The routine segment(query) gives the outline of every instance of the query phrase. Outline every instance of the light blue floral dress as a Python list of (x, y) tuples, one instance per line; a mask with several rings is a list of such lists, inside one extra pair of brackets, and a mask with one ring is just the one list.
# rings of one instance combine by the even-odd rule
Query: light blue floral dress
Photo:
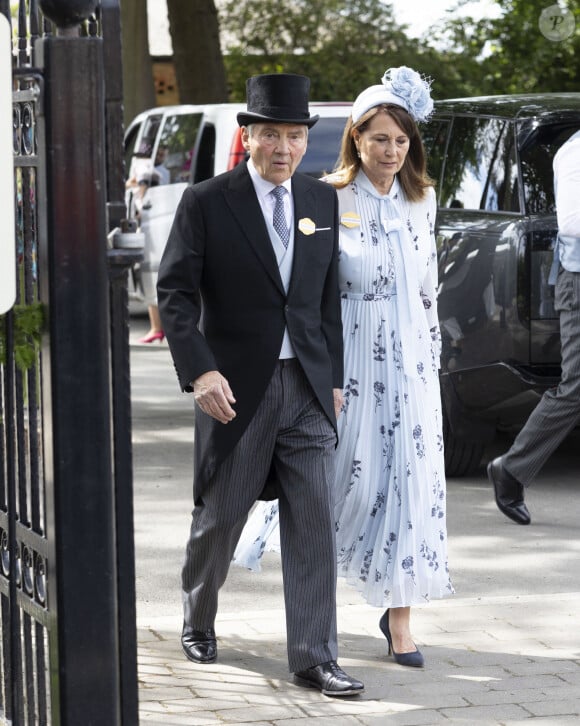
[[(396, 179), (388, 195), (381, 196), (361, 171), (352, 184), (338, 191), (340, 207), (340, 279), (345, 357), (344, 405), (338, 420), (339, 445), (337, 450), (335, 491), (338, 573), (355, 586), (372, 606), (393, 607), (416, 605), (454, 593), (448, 571), (444, 465), (440, 393), (438, 376), (440, 339), (436, 308), (437, 275), (434, 230), (436, 206), (432, 189), (424, 202), (408, 203)], [(264, 549), (279, 549), (277, 502), (259, 502), (250, 517), (234, 554), (235, 563), (257, 570)]]

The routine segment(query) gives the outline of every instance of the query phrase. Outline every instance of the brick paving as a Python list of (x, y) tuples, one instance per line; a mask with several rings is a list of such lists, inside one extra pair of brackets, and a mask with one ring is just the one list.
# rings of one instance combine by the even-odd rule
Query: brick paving
[[(413, 633), (426, 658), (426, 669), (400, 668), (386, 653), (386, 642), (378, 628), (379, 610), (366, 605), (352, 588), (340, 581), (338, 591), (339, 663), (366, 684), (363, 696), (336, 700), (294, 685), (287, 669), (283, 605), (278, 555), (266, 554), (262, 573), (252, 573), (233, 567), (222, 592), (216, 626), (219, 654), (217, 663), (201, 667), (186, 660), (180, 650), (181, 609), (178, 579), (191, 509), (191, 400), (179, 392), (166, 345), (140, 346), (136, 342), (147, 322), (135, 317), (130, 324), (134, 430), (135, 500), (140, 723), (155, 726), (200, 726), (214, 724), (356, 726), (516, 725), (529, 723), (562, 726), (580, 722), (580, 546), (577, 514), (580, 510), (578, 434), (565, 443), (526, 495), (534, 521), (528, 528), (512, 524), (496, 510), (483, 468), (475, 476), (448, 481), (450, 564), (457, 595), (413, 610)], [(501, 452), (508, 439), (496, 443)]]

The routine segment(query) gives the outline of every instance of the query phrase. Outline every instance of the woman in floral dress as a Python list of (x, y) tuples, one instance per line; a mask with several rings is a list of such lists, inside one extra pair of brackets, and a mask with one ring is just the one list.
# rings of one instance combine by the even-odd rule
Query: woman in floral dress
[[(453, 593), (448, 571), (444, 464), (439, 374), (440, 338), (436, 307), (437, 265), (434, 231), (436, 208), (435, 190), (426, 174), (425, 154), (416, 123), (427, 118), (433, 108), (429, 83), (409, 67), (388, 69), (379, 85), (370, 86), (356, 98), (344, 132), (338, 168), (327, 180), (337, 188), (340, 213), (340, 279), (345, 357), (345, 383), (342, 408), (338, 421), (339, 445), (337, 449), (335, 495), (338, 571), (373, 605), (387, 609), (378, 623), (398, 664), (421, 667), (425, 662), (410, 633), (410, 608)], [(263, 549), (277, 547), (277, 503), (260, 503), (247, 524), (235, 554), (235, 562), (257, 570)]]

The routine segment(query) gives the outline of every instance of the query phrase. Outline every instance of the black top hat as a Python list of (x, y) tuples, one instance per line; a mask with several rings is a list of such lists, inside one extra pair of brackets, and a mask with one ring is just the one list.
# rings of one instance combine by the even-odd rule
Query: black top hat
[(252, 123), (260, 123), (268, 121), (280, 123), (303, 124), (310, 127), (316, 123), (320, 116), (309, 116), (308, 99), (310, 81), (308, 77), (292, 74), (267, 74), (250, 77), (246, 82), (247, 112), (240, 112), (236, 115), (240, 126), (246, 126)]

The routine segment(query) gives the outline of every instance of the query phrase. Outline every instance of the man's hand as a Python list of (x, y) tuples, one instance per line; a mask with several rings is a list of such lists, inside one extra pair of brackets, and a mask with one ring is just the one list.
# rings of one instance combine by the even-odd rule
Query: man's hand
[(343, 404), (343, 393), (342, 389), (333, 389), (333, 395), (335, 415), (337, 420)]
[(203, 374), (192, 383), (194, 396), (195, 401), (203, 412), (224, 424), (234, 419), (237, 414), (230, 405), (236, 402), (227, 380), (217, 371), (209, 371)]

